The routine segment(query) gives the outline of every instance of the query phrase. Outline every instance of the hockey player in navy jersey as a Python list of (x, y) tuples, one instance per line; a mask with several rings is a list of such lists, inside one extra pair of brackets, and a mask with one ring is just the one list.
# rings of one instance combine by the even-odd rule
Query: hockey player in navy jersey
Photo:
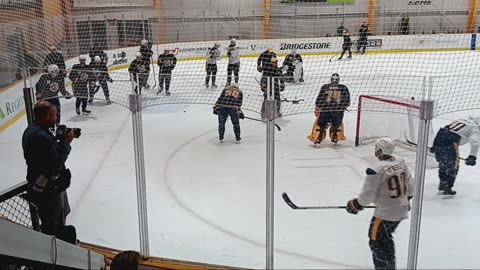
[(466, 119), (459, 119), (452, 122), (439, 130), (436, 135), (434, 141), (431, 151), (435, 153), (435, 157), (439, 165), (439, 177), (440, 181), (438, 189), (438, 195), (441, 195), (445, 198), (450, 198), (456, 196), (456, 191), (452, 189), (454, 185), (459, 169), (459, 155), (458, 146), (470, 143), (470, 154), (465, 160), (465, 165), (472, 166), (476, 165), (476, 156), (479, 150), (480, 130), (480, 115), (473, 115)]
[(72, 86), (73, 92), (76, 97), (76, 113), (80, 116), (80, 105), (83, 113), (91, 113), (91, 111), (87, 109), (87, 102), (89, 94), (89, 83), (90, 83), (89, 79), (92, 75), (91, 68), (90, 66), (86, 64), (86, 56), (79, 56), (79, 64), (73, 65), (72, 69), (69, 75), (69, 78), (72, 82)]
[(215, 105), (213, 109), (214, 113), (218, 115), (218, 119), (219, 125), (218, 129), (220, 142), (222, 142), (224, 138), (225, 128), (225, 124), (229, 116), (232, 123), (237, 144), (241, 142), (241, 137), (239, 119), (244, 119), (243, 111), (242, 113), (241, 108), (243, 101), (243, 94), (236, 83), (232, 83), (232, 85), (225, 88), (222, 92)]

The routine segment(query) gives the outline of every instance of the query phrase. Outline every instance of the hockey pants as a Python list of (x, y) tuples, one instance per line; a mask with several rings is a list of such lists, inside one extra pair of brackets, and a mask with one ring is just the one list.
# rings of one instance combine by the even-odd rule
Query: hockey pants
[(165, 85), (165, 89), (168, 93), (170, 87), (171, 77), (172, 76), (171, 72), (169, 73), (163, 73), (159, 74), (159, 89), (162, 90), (164, 89), (164, 85)]
[(438, 132), (434, 140), (433, 148), (435, 153), (435, 157), (439, 165), (439, 177), (440, 181), (439, 190), (443, 190), (449, 188), (453, 188), (459, 168), (459, 155), (458, 148), (460, 140), (460, 136), (452, 132), (445, 128), (441, 128)]
[(99, 82), (99, 86), (94, 85), (90, 87), (90, 92), (89, 90), (90, 98), (94, 98), (94, 96), (98, 91), (100, 87), (102, 88), (104, 95), (106, 99), (109, 99), (109, 90), (107, 82), (105, 79), (104, 79), (97, 81)]
[(225, 128), (225, 124), (227, 120), (227, 119), (229, 115), (233, 126), (234, 133), (237, 140), (240, 139), (240, 126), (239, 121), (238, 112), (237, 108), (226, 108), (222, 107), (218, 109), (218, 117), (219, 125), (218, 129), (220, 138), (224, 138)]
[(234, 78), (236, 84), (238, 84), (239, 80), (239, 71), (240, 63), (235, 63), (237, 64), (229, 64), (227, 68), (227, 85), (230, 85), (232, 80), (232, 72), (234, 73), (235, 79)]
[(372, 254), (373, 261), (375, 269), (395, 269), (396, 265), (395, 263), (396, 259), (395, 254), (395, 246), (392, 235), (395, 230), (401, 221), (389, 221), (380, 219), (376, 217), (372, 217), (369, 230), (369, 244)]
[(215, 85), (216, 82), (217, 66), (216, 64), (207, 64), (206, 71), (207, 72), (206, 79), (206, 86), (208, 87), (210, 79), (210, 75), (211, 76), (212, 82), (212, 86)]

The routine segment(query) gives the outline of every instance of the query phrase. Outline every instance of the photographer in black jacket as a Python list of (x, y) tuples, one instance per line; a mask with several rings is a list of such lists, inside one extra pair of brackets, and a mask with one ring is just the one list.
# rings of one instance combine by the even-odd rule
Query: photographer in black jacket
[(66, 218), (70, 211), (66, 190), (70, 185), (71, 177), (70, 171), (65, 167), (65, 163), (71, 150), (70, 144), (74, 137), (80, 136), (79, 129), (69, 129), (64, 126), (57, 127), (57, 136), (53, 135), (50, 129), (55, 126), (57, 116), (56, 111), (56, 107), (50, 103), (45, 101), (41, 101), (34, 106), (34, 115), (35, 119), (33, 123), (29, 124), (23, 134), (22, 141), (22, 145), (27, 167), (27, 181), (33, 186), (28, 190), (28, 194), (31, 200), (38, 208), (38, 212), (41, 223), (41, 232), (49, 235), (53, 235), (60, 239), (72, 243), (76, 243), (76, 234), (74, 226), (65, 226)]

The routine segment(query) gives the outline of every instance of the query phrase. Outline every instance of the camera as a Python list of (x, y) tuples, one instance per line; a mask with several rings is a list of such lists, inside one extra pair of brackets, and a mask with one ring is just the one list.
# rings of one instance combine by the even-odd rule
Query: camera
[(56, 130), (56, 139), (60, 140), (64, 140), (67, 133), (68, 133), (73, 130), (74, 136), (74, 138), (79, 138), (81, 134), (81, 129), (79, 128), (69, 128), (64, 125), (59, 125)]

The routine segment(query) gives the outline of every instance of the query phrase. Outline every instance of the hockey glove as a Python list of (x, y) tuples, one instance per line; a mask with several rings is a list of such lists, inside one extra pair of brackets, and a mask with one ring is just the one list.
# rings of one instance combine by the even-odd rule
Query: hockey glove
[(218, 115), (218, 110), (217, 106), (214, 106), (213, 109), (213, 114)]
[(108, 82), (113, 83), (113, 79), (109, 77), (108, 79), (107, 77), (107, 80)]
[(65, 98), (67, 99), (71, 99), (72, 97), (72, 95), (68, 92), (66, 92)]
[(318, 117), (319, 117), (321, 110), (319, 107), (316, 107), (314, 113), (315, 116)]
[(257, 71), (261, 73), (263, 69), (262, 68), (261, 66), (257, 66)]
[(355, 214), (355, 216), (358, 212), (363, 210), (363, 206), (358, 202), (358, 198), (357, 200), (356, 198), (351, 200), (347, 203), (346, 208), (347, 212), (351, 214)]
[(430, 153), (434, 154), (435, 152), (435, 148), (432, 146), (433, 147), (429, 148)]
[(244, 119), (245, 117), (243, 111), (240, 109), (238, 109), (238, 113), (239, 119)]
[(280, 91), (284, 91), (285, 90), (285, 86), (286, 85), (282, 84), (280, 86)]
[(470, 155), (465, 159), (465, 164), (469, 166), (473, 166), (476, 165), (476, 156)]

